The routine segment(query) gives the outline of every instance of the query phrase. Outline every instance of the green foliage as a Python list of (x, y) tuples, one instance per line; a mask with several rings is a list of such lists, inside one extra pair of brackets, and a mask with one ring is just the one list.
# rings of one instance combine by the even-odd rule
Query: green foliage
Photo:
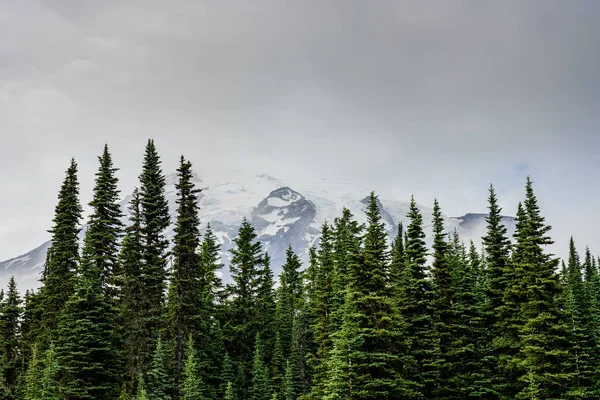
[(115, 342), (117, 337), (113, 310), (106, 299), (101, 287), (99, 271), (94, 268), (81, 271), (76, 290), (67, 303), (59, 321), (58, 337), (56, 343), (56, 357), (60, 367), (62, 382), (62, 390), (68, 398), (89, 399), (113, 399), (117, 396), (120, 367), (118, 349)]
[(86, 232), (85, 245), (82, 252), (82, 263), (88, 263), (93, 264), (95, 269), (99, 271), (101, 283), (105, 294), (110, 300), (117, 296), (116, 290), (121, 279), (121, 274), (118, 261), (118, 245), (123, 233), (122, 213), (119, 205), (120, 197), (120, 192), (117, 187), (119, 181), (114, 174), (119, 170), (113, 167), (112, 158), (106, 145), (105, 145), (102, 156), (98, 157), (100, 165), (96, 177), (93, 199), (89, 204), (92, 209), (92, 213), (89, 218)]
[(14, 398), (15, 394), (15, 390), (19, 380), (20, 368), (20, 323), (23, 311), (22, 304), (14, 278), (12, 276), (9, 281), (8, 288), (5, 298), (0, 305), (0, 336), (2, 371), (2, 382), (8, 399)]
[(78, 235), (80, 231), (80, 223), (82, 216), (82, 209), (79, 199), (79, 184), (77, 176), (77, 165), (74, 159), (66, 172), (66, 176), (58, 194), (58, 203), (55, 209), (52, 229), (50, 230), (52, 243), (47, 254), (47, 261), (44, 268), (40, 293), (41, 299), (42, 319), (40, 328), (36, 333), (37, 339), (45, 349), (49, 342), (55, 337), (59, 314), (64, 308), (75, 288), (75, 274), (79, 258), (79, 242)]
[(198, 361), (196, 357), (193, 340), (192, 340), (191, 335), (188, 341), (186, 350), (187, 356), (184, 367), (183, 379), (180, 391), (180, 398), (183, 400), (201, 400), (206, 398), (203, 393), (204, 390), (202, 381), (199, 375), (198, 366)]
[(168, 203), (165, 196), (165, 179), (161, 167), (161, 161), (153, 141), (149, 139), (145, 151), (142, 172), (140, 176), (139, 201), (140, 237), (142, 245), (142, 260), (141, 277), (144, 290), (143, 305), (143, 313), (140, 321), (142, 325), (138, 339), (143, 348), (140, 358), (142, 366), (146, 366), (149, 360), (156, 341), (156, 332), (163, 328), (164, 324), (163, 320), (166, 284), (166, 270), (167, 262), (166, 251), (169, 244), (164, 232), (170, 223)]
[[(148, 388), (146, 389), (148, 398), (154, 400), (166, 400), (170, 399), (169, 392), (169, 377), (166, 370), (167, 356), (167, 352), (164, 348), (162, 338), (158, 336), (156, 343), (156, 347), (153, 356), (150, 368), (146, 375), (146, 381)], [(138, 383), (138, 397), (140, 391)]]
[(168, 335), (173, 345), (172, 352), (172, 362), (175, 384), (178, 385), (185, 360), (185, 339), (199, 330), (201, 322), (200, 315), (202, 295), (200, 260), (197, 250), (200, 245), (200, 239), (198, 209), (198, 197), (200, 190), (196, 189), (193, 180), (192, 164), (181, 157), (178, 171), (178, 181), (175, 186), (177, 191), (177, 198), (176, 202), (178, 206), (174, 234), (173, 260), (172, 275), (169, 288), (167, 310)]
[(405, 322), (404, 339), (408, 344), (408, 349), (405, 354), (404, 367), (404, 377), (414, 382), (421, 397), (428, 398), (433, 398), (437, 396), (439, 377), (440, 355), (439, 341), (434, 326), (434, 288), (427, 276), (425, 265), (426, 261), (427, 249), (424, 242), (423, 219), (414, 199), (412, 197), (408, 215), (410, 222), (407, 228), (407, 234), (405, 246), (405, 266), (398, 303)]
[(252, 368), (252, 384), (250, 393), (251, 395), (251, 400), (271, 400), (271, 388), (268, 373), (268, 369), (264, 362), (264, 357), (262, 343), (258, 334), (255, 341), (255, 349)]

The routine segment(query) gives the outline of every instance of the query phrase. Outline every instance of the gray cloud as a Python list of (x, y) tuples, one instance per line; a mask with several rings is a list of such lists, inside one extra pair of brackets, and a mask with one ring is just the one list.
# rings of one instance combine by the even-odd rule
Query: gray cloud
[(600, 251), (592, 227), (600, 222), (593, 207), (600, 190), (593, 184), (600, 165), (598, 123), (600, 53), (598, 49), (600, 3), (594, 0), (462, 1), (259, 1), (115, 1), (26, 0), (0, 3), (0, 125), (3, 141), (0, 151), (0, 170), (4, 189), (0, 195), (0, 259), (31, 248), (47, 237), (57, 190), (71, 155), (81, 162), (83, 201), (89, 200), (96, 155), (107, 141), (121, 170), (122, 188), (128, 191), (135, 183), (146, 138), (155, 137), (168, 169), (173, 169), (178, 156), (183, 152), (207, 174), (225, 165), (290, 177), (324, 177), (366, 184), (387, 195), (406, 199), (412, 192), (426, 205), (437, 195), (449, 215), (484, 210), (488, 183), (496, 182), (507, 212), (514, 212), (527, 173), (533, 175), (542, 206), (562, 243), (571, 232)]

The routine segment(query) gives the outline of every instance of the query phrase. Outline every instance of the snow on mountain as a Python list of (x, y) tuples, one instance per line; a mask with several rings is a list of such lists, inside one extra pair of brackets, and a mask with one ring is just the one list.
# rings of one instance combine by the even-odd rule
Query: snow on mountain
[[(198, 174), (194, 174), (194, 183), (202, 190), (199, 201), (202, 230), (206, 229), (208, 222), (222, 247), (222, 262), (227, 266), (230, 260), (229, 253), (242, 220), (246, 218), (252, 223), (265, 250), (269, 252), (274, 270), (277, 275), (285, 259), (285, 251), (290, 244), (306, 263), (310, 246), (317, 244), (321, 225), (326, 221), (331, 222), (342, 213), (344, 207), (348, 208), (359, 222), (366, 222), (365, 211), (369, 193), (369, 189), (350, 184), (321, 180), (310, 182), (287, 182), (269, 175), (254, 175), (246, 173), (237, 173), (224, 179), (204, 180)], [(0, 285), (13, 275), (22, 289), (37, 287), (46, 252), (51, 242), (47, 242), (28, 253), (0, 263)], [(456, 229), (464, 240), (474, 240), (477, 244), (485, 231), (485, 214), (468, 214), (457, 218), (446, 218), (446, 228), (449, 232)], [(396, 235), (399, 221), (407, 226), (408, 201), (380, 198), (379, 205), (386, 228), (392, 237)], [(175, 174), (169, 174), (167, 178), (166, 194), (174, 223), (176, 204)], [(424, 228), (430, 244), (432, 211), (429, 207), (419, 206), (425, 222)], [(510, 233), (514, 230), (514, 220), (510, 217), (504, 217)], [(122, 209), (126, 212), (130, 194), (121, 203)], [(223, 276), (225, 280), (229, 279), (228, 269), (224, 267)], [(167, 236), (172, 239), (172, 229), (167, 232)], [(85, 226), (80, 235), (82, 239)]]

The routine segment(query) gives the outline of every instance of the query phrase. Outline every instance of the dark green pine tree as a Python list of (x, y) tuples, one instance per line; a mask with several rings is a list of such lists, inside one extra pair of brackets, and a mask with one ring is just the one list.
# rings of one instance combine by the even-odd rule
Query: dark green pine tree
[(234, 366), (228, 354), (226, 352), (222, 362), (222, 368), (220, 376), (220, 384), (218, 392), (218, 398), (225, 398), (227, 392), (229, 386), (233, 392), (234, 391), (233, 384), (235, 381), (235, 371)]
[(9, 281), (8, 289), (4, 300), (2, 301), (0, 311), (0, 335), (2, 371), (2, 381), (4, 385), (7, 399), (11, 399), (15, 398), (15, 391), (21, 370), (20, 365), (20, 324), (23, 312), (21, 299), (13, 276)]
[(200, 247), (200, 271), (199, 275), (200, 285), (200, 292), (199, 305), (197, 310), (198, 320), (197, 329), (194, 335), (196, 342), (200, 344), (196, 349), (199, 363), (199, 372), (207, 389), (206, 396), (216, 395), (213, 391), (219, 388), (221, 383), (220, 379), (221, 365), (224, 352), (223, 333), (220, 322), (223, 316), (224, 290), (222, 281), (218, 274), (222, 267), (220, 260), (220, 247), (209, 225), (204, 235), (204, 239)]
[(279, 395), (284, 392), (284, 381), (286, 370), (285, 371), (286, 359), (286, 355), (289, 355), (289, 352), (284, 355), (283, 348), (281, 342), (279, 331), (277, 331), (276, 334), (275, 347), (273, 352), (273, 356), (270, 364), (271, 374), (271, 379), (272, 387), (274, 391), (278, 395), (278, 399), (283, 398)]
[(205, 306), (209, 308), (206, 312), (215, 316), (218, 312), (216, 308), (223, 302), (224, 298), (223, 287), (223, 282), (217, 273), (224, 267), (220, 260), (220, 247), (209, 223), (208, 225), (200, 249), (200, 268), (201, 272), (200, 277), (201, 285)]
[[(159, 336), (156, 342), (156, 346), (152, 358), (152, 362), (146, 375), (147, 389), (144, 390), (147, 392), (147, 398), (153, 400), (169, 400), (172, 398), (168, 395), (170, 383), (166, 368), (168, 356), (163, 344), (161, 337)], [(138, 386), (138, 393), (140, 393), (140, 384), (143, 382), (140, 378)]]
[(224, 318), (224, 338), (228, 352), (239, 368), (237, 375), (238, 382), (234, 383), (235, 388), (239, 391), (238, 395), (243, 398), (247, 397), (245, 382), (249, 381), (249, 374), (253, 358), (254, 340), (259, 331), (259, 313), (258, 294), (262, 280), (265, 263), (261, 245), (257, 240), (257, 236), (253, 227), (244, 218), (237, 237), (234, 241), (236, 245), (231, 251), (232, 256), (230, 266), (230, 270), (233, 283), (229, 285), (227, 291), (230, 298)]
[(533, 389), (539, 398), (560, 398), (566, 395), (567, 388), (573, 385), (573, 375), (568, 373), (570, 363), (568, 329), (562, 317), (559, 305), (561, 290), (558, 276), (555, 271), (559, 261), (551, 255), (545, 252), (545, 246), (554, 243), (548, 235), (551, 227), (545, 224), (545, 218), (541, 216), (537, 200), (532, 188), (532, 182), (528, 177), (526, 187), (526, 197), (524, 206), (527, 217), (517, 245), (517, 255), (515, 265), (518, 276), (522, 274), (526, 301), (522, 303), (520, 311), (524, 324), (519, 327), (520, 349), (517, 365), (521, 372), (519, 381), (526, 385), (516, 394), (516, 399), (532, 399)]
[[(586, 247), (583, 266), (584, 272), (584, 289), (587, 303), (589, 304), (589, 309), (590, 321), (592, 328), (589, 329), (594, 334), (595, 350), (592, 354), (592, 363), (595, 365), (600, 365), (600, 275), (598, 272), (594, 258), (592, 257), (590, 249)], [(599, 377), (598, 381), (600, 381), (600, 371), (598, 371)]]
[(275, 317), (276, 307), (273, 272), (271, 268), (270, 256), (265, 252), (262, 268), (259, 271), (258, 283), (256, 300), (257, 314), (256, 320), (257, 328), (257, 332), (260, 334), (263, 345), (265, 359), (271, 361), (275, 341), (276, 323)]
[(408, 216), (410, 222), (407, 228), (407, 234), (405, 248), (405, 261), (404, 274), (398, 300), (400, 311), (405, 323), (404, 339), (410, 344), (404, 358), (404, 378), (416, 382), (418, 394), (417, 398), (436, 398), (439, 386), (439, 378), (440, 356), (439, 340), (435, 331), (433, 299), (435, 295), (433, 285), (427, 276), (426, 265), (427, 250), (424, 239), (423, 222), (422, 216), (412, 196)]
[(186, 348), (186, 357), (183, 374), (183, 378), (180, 390), (180, 400), (202, 400), (206, 399), (204, 385), (200, 376), (198, 368), (198, 361), (195, 352), (194, 343), (190, 335)]
[(367, 225), (362, 252), (360, 252), (360, 241), (356, 240), (353, 248), (348, 248), (347, 253), (353, 256), (354, 262), (348, 264), (350, 275), (349, 287), (355, 294), (349, 307), (356, 320), (361, 345), (355, 348), (356, 356), (352, 363), (353, 387), (351, 391), (353, 399), (391, 399), (400, 398), (407, 395), (406, 383), (401, 380), (401, 354), (407, 349), (400, 345), (402, 341), (400, 334), (402, 326), (389, 283), (388, 274), (389, 253), (385, 225), (381, 218), (378, 199), (372, 191), (367, 207)]
[(43, 371), (43, 358), (39, 356), (39, 351), (37, 350), (37, 346), (34, 346), (32, 350), (32, 356), (29, 362), (29, 366), (27, 370), (26, 377), (26, 388), (24, 398), (24, 400), (42, 400), (42, 388), (41, 384)]
[(570, 347), (569, 357), (573, 367), (574, 381), (569, 388), (568, 393), (569, 398), (587, 399), (598, 398), (600, 394), (594, 387), (596, 376), (595, 354), (596, 350), (595, 329), (590, 302), (585, 290), (581, 265), (579, 256), (576, 250), (572, 236), (569, 245), (569, 255), (567, 273), (566, 302), (565, 312), (570, 330)]
[[(56, 343), (56, 357), (61, 369), (61, 384), (65, 397), (69, 399), (113, 399), (118, 396), (119, 390), (120, 357), (118, 352), (117, 333), (114, 311), (104, 293), (101, 282), (100, 272), (96, 264), (89, 259), (84, 259), (79, 269), (75, 291), (65, 306), (59, 321), (58, 337)], [(89, 236), (86, 235), (84, 247), (88, 247)]]
[(390, 285), (392, 288), (395, 298), (397, 298), (399, 294), (404, 273), (405, 262), (404, 233), (403, 224), (399, 223), (397, 236), (394, 239), (392, 243), (390, 269), (389, 275)]
[(120, 192), (117, 187), (119, 181), (115, 175), (118, 169), (113, 167), (112, 158), (106, 145), (105, 145), (102, 156), (98, 157), (100, 165), (96, 177), (93, 199), (89, 204), (92, 209), (92, 213), (89, 218), (86, 233), (86, 245), (82, 253), (83, 262), (93, 263), (100, 272), (101, 283), (104, 291), (109, 299), (114, 299), (117, 295), (117, 285), (121, 277), (118, 259), (118, 251), (119, 242), (123, 234), (122, 214), (119, 203), (120, 199)]
[(186, 350), (186, 341), (189, 336), (198, 332), (201, 324), (200, 315), (202, 296), (200, 260), (198, 252), (200, 243), (198, 194), (201, 190), (194, 188), (192, 164), (181, 156), (178, 172), (178, 181), (175, 186), (177, 191), (177, 214), (174, 232), (174, 246), (172, 250), (173, 259), (172, 274), (168, 293), (167, 314), (168, 336), (172, 345), (172, 362), (174, 383), (178, 388), (181, 375), (183, 373)]
[[(293, 334), (291, 351), (286, 365), (284, 391), (287, 398), (292, 393), (294, 400), (308, 393), (311, 385), (311, 372), (308, 367), (306, 361), (306, 354), (309, 348), (311, 339), (309, 323), (309, 314), (307, 308), (302, 308), (294, 320), (293, 325)], [(291, 371), (291, 381), (287, 380), (288, 370), (287, 372), (288, 365)]]
[(332, 329), (331, 316), (333, 309), (333, 275), (334, 271), (333, 248), (333, 239), (331, 229), (327, 223), (324, 223), (321, 230), (320, 247), (317, 258), (314, 287), (314, 291), (310, 294), (309, 302), (313, 319), (312, 329), (316, 348), (313, 366), (314, 373), (312, 390), (313, 398), (318, 399), (323, 395), (323, 389), (327, 379), (327, 357), (333, 346), (332, 339)]
[(120, 284), (119, 317), (120, 334), (123, 338), (126, 381), (130, 382), (131, 389), (135, 392), (138, 378), (143, 371), (150, 356), (146, 354), (148, 342), (153, 335), (153, 331), (146, 331), (149, 327), (145, 322), (145, 284), (143, 274), (142, 255), (143, 251), (141, 235), (141, 230), (139, 195), (136, 188), (133, 192), (129, 207), (131, 224), (127, 227), (125, 236), (122, 241), (119, 264), (121, 265), (122, 280)]
[(499, 352), (503, 347), (494, 345), (494, 341), (498, 339), (499, 325), (502, 320), (501, 312), (504, 301), (504, 297), (512, 272), (512, 266), (510, 262), (510, 240), (507, 233), (507, 228), (502, 222), (502, 209), (499, 205), (494, 187), (490, 184), (488, 200), (488, 214), (486, 218), (487, 228), (486, 234), (482, 239), (483, 248), (485, 252), (484, 289), (486, 300), (483, 305), (483, 310), (487, 326), (491, 329), (487, 329), (487, 345), (484, 350), (484, 364), (491, 380), (491, 389), (496, 396), (504, 391), (509, 382), (504, 379), (504, 374), (498, 370), (498, 364)]
[(46, 352), (44, 360), (44, 367), (41, 379), (41, 395), (40, 400), (60, 400), (64, 399), (58, 384), (58, 379), (60, 371), (56, 351), (54, 344), (51, 344)]
[(322, 392), (319, 397), (313, 395), (313, 399), (340, 400), (353, 399), (354, 387), (354, 372), (352, 368), (354, 361), (358, 356), (357, 350), (363, 343), (363, 339), (359, 332), (359, 320), (362, 316), (355, 312), (353, 306), (355, 297), (357, 296), (356, 292), (349, 286), (342, 311), (344, 316), (341, 328), (332, 335), (332, 342), (333, 346), (326, 361), (326, 368), (327, 378), (323, 384)]
[(285, 369), (284, 386), (282, 399), (287, 400), (297, 400), (299, 396), (296, 390), (295, 385), (294, 374), (292, 366), (287, 360)]
[[(497, 315), (495, 330), (495, 336), (492, 343), (494, 356), (497, 363), (494, 387), (502, 399), (514, 399), (519, 390), (523, 387), (524, 383), (517, 380), (521, 372), (517, 363), (517, 356), (520, 350), (520, 336), (519, 329), (526, 323), (521, 313), (521, 307), (527, 300), (525, 293), (525, 270), (522, 266), (522, 260), (524, 251), (523, 244), (526, 239), (526, 228), (528, 217), (523, 205), (520, 201), (517, 207), (516, 224), (510, 262), (505, 266), (504, 279), (506, 285), (501, 305), (496, 309)], [(488, 268), (492, 268), (489, 263)]]
[(272, 394), (269, 380), (268, 369), (264, 362), (264, 356), (262, 342), (259, 335), (257, 333), (255, 343), (255, 348), (252, 369), (252, 385), (250, 393), (250, 400), (271, 400)]
[(281, 278), (282, 282), (285, 282), (294, 313), (296, 313), (303, 301), (303, 286), (301, 268), (302, 268), (302, 264), (297, 254), (295, 253), (290, 245), (286, 251), (286, 262), (282, 267), (282, 273)]
[(352, 248), (357, 239), (361, 236), (364, 226), (358, 224), (349, 210), (344, 208), (341, 217), (335, 219), (332, 233), (333, 239), (333, 255), (334, 267), (332, 277), (333, 298), (332, 299), (332, 311), (330, 328), (330, 332), (335, 332), (341, 327), (343, 316), (342, 311), (346, 297), (345, 292), (350, 279), (349, 265), (354, 262), (354, 255), (348, 251)]
[(77, 165), (74, 159), (67, 170), (65, 178), (58, 195), (58, 203), (55, 209), (52, 229), (50, 230), (52, 243), (47, 254), (47, 261), (44, 270), (40, 292), (40, 307), (43, 311), (41, 324), (36, 333), (37, 339), (41, 345), (41, 349), (45, 350), (52, 339), (56, 337), (56, 332), (58, 317), (75, 288), (75, 273), (79, 259), (79, 242), (78, 235), (80, 231), (80, 223), (82, 216), (82, 209), (79, 199), (79, 185), (77, 175)]
[(140, 234), (142, 246), (142, 276), (144, 291), (144, 311), (142, 319), (143, 327), (138, 334), (140, 342), (144, 345), (141, 360), (143, 366), (147, 365), (155, 345), (157, 332), (165, 326), (163, 319), (165, 302), (167, 257), (166, 252), (169, 243), (164, 233), (170, 223), (168, 203), (165, 196), (165, 179), (161, 167), (161, 161), (153, 140), (149, 140), (146, 147), (142, 171), (140, 178), (139, 202), (140, 208)]
[(34, 334), (39, 325), (41, 318), (41, 311), (39, 305), (39, 294), (33, 291), (27, 290), (24, 297), (23, 312), (20, 330), (20, 340), (19, 347), (21, 362), (26, 371), (28, 367), (28, 364), (33, 357), (33, 349), (35, 345), (35, 336)]
[(434, 311), (434, 322), (436, 331), (439, 338), (441, 358), (440, 375), (440, 387), (442, 398), (445, 389), (449, 388), (447, 381), (451, 378), (450, 365), (448, 365), (448, 354), (453, 338), (452, 328), (455, 323), (452, 306), (454, 298), (454, 294), (452, 288), (452, 277), (451, 264), (448, 263), (447, 255), (448, 249), (444, 227), (444, 221), (438, 201), (434, 198), (433, 217), (433, 261), (431, 269), (432, 281), (435, 292), (433, 305)]
[(484, 356), (488, 338), (486, 332), (489, 328), (486, 324), (484, 309), (485, 297), (481, 277), (483, 273), (480, 255), (471, 241), (467, 259), (464, 246), (455, 231), (449, 250), (449, 262), (453, 267), (453, 279), (454, 299), (452, 307), (455, 318), (455, 322), (452, 328), (452, 334), (453, 340), (448, 351), (449, 373), (447, 398), (457, 399), (467, 399), (496, 398), (491, 388), (491, 375), (484, 363)]

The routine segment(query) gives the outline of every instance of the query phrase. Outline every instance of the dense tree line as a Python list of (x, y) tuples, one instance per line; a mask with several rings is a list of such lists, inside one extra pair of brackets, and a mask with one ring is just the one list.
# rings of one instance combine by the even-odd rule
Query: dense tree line
[[(434, 202), (433, 220), (426, 222), (412, 197), (406, 227), (399, 225), (397, 237), (389, 238), (374, 192), (366, 208), (366, 224), (359, 224), (347, 208), (337, 219), (323, 224), (319, 246), (311, 249), (306, 267), (290, 246), (277, 284), (267, 255), (249, 221), (243, 220), (231, 252), (231, 282), (225, 286), (220, 279), (219, 245), (209, 226), (201, 237), (199, 214), (199, 190), (192, 181), (192, 164), (182, 156), (178, 170), (177, 203), (172, 247), (164, 234), (171, 221), (165, 193), (165, 178), (154, 142), (148, 141), (138, 187), (131, 197), (128, 223), (123, 223), (116, 171), (107, 146), (100, 157), (90, 214), (81, 250), (78, 238), (82, 219), (77, 164), (73, 159), (59, 192), (51, 233), (52, 240), (38, 290), (20, 296), (13, 278), (0, 299), (0, 396), (8, 400), (97, 399), (268, 400), (353, 399), (600, 399), (600, 263), (587, 247), (581, 256), (571, 238), (568, 259), (562, 262), (545, 249), (553, 243), (529, 178), (526, 183), (524, 200), (518, 206), (515, 237), (509, 239), (494, 189), (490, 187), (486, 234), (482, 239), (482, 250), (461, 241), (456, 232), (446, 232), (439, 202)], [(433, 225), (433, 247), (426, 247), (424, 225)]]

